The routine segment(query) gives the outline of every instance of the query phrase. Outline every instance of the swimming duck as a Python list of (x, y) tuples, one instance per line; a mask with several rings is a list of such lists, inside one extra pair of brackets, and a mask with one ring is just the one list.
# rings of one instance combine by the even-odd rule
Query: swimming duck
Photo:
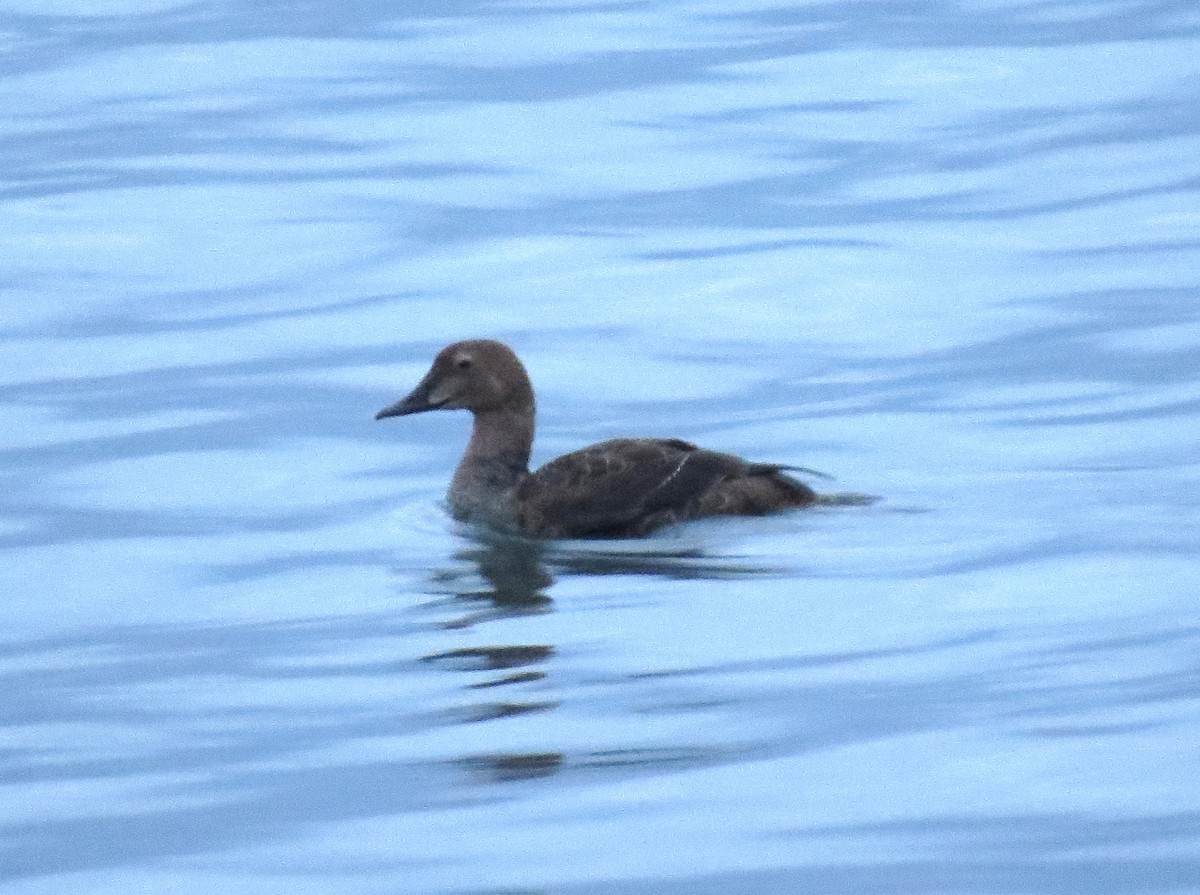
[(531, 472), (528, 467), (535, 426), (535, 400), (531, 382), (523, 365), (509, 346), (495, 340), (477, 339), (456, 342), (444, 348), (410, 394), (376, 413), (376, 420), (440, 409), (467, 409), (475, 417), (470, 440), (453, 476), (448, 493), (449, 508), (456, 518), (481, 522), (546, 538), (638, 537), (673, 522), (720, 515), (758, 515), (827, 501), (810, 487), (784, 473), (792, 467), (746, 461), (734, 455), (703, 449), (680, 439), (620, 438), (601, 442), (564, 455)]

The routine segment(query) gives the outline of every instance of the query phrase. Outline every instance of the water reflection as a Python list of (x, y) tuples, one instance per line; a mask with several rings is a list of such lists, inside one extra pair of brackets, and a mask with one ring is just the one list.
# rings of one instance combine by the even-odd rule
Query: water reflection
[(517, 781), (552, 776), (562, 769), (565, 756), (560, 752), (548, 752), (544, 753), (518, 753), (476, 756), (463, 760), (462, 765), (477, 782), (498, 783)]
[(540, 540), (464, 525), (459, 528), (468, 545), (454, 552), (454, 562), (431, 575), (432, 589), (469, 604), (487, 603), (487, 611), (450, 624), (456, 626), (506, 615), (548, 610), (552, 601), (547, 592), (558, 577), (569, 575), (586, 576), (623, 575), (660, 577), (683, 580), (719, 580), (781, 575), (791, 571), (785, 567), (707, 551), (699, 540), (686, 538), (705, 529), (703, 523), (687, 525), (665, 536), (644, 539), (592, 541)]
[[(449, 608), (452, 614), (440, 624), (446, 629), (487, 631), (483, 623), (553, 611), (554, 603), (548, 592), (558, 577), (618, 575), (719, 579), (770, 574), (777, 570), (707, 554), (698, 547), (651, 539), (602, 543), (542, 541), (471, 526), (461, 528), (468, 544), (453, 554), (454, 563), (432, 575), (430, 589), (451, 598), (435, 607), (439, 613)], [(467, 678), (462, 687), (481, 698), (445, 713), (446, 720), (464, 725), (553, 711), (561, 703), (543, 696), (522, 698), (508, 694), (509, 688), (557, 689), (546, 668), (560, 651), (555, 645), (540, 643), (496, 643), (491, 641), (424, 654), (422, 663)], [(461, 764), (477, 782), (501, 783), (552, 776), (564, 770), (583, 771), (698, 767), (728, 756), (725, 747), (628, 747), (586, 750), (569, 755), (561, 751), (489, 752), (463, 757)], [(504, 687), (505, 698), (493, 698)]]

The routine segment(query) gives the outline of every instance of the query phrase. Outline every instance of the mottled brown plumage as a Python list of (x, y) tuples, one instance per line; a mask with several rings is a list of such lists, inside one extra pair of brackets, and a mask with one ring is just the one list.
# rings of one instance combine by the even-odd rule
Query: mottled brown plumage
[(454, 516), (521, 530), (544, 538), (639, 537), (672, 522), (718, 515), (760, 515), (824, 501), (810, 487), (785, 474), (783, 466), (748, 462), (734, 455), (706, 450), (677, 439), (625, 438), (602, 442), (559, 457), (531, 473), (527, 468), (534, 431), (535, 404), (532, 387), (522, 364), (508, 346), (492, 340), (469, 340), (452, 344), (439, 353), (429, 371), (407, 397), (377, 413), (376, 419), (439, 409), (468, 409), (474, 414), (472, 435), (451, 482), (447, 499)]

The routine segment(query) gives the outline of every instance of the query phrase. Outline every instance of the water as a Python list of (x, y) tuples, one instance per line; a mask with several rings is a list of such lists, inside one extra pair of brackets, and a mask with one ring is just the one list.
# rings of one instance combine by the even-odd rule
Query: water
[[(1199, 363), (1200, 13), (1190, 1), (1028, 3), (198, 3), (6, 3), (0, 234), (5, 250), (0, 328), (2, 627), (0, 642), (0, 879), (6, 892), (835, 893), (1200, 893)], [(837, 488), (883, 495), (878, 506), (689, 525), (642, 543), (515, 548), (453, 524), (439, 502), (469, 423), (457, 413), (372, 422), (373, 412), (409, 389), (445, 342), (482, 334), (511, 341), (531, 368), (541, 408), (537, 460), (616, 434), (658, 434), (833, 473)]]

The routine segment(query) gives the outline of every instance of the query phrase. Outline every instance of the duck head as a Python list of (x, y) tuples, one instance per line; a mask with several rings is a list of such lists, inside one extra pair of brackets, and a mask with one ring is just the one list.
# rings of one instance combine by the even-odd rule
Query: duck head
[(413, 414), (436, 409), (465, 409), (477, 414), (511, 411), (531, 413), (534, 401), (532, 387), (524, 367), (509, 347), (498, 341), (477, 339), (457, 342), (446, 347), (438, 354), (429, 370), (409, 395), (377, 412), (375, 419)]

